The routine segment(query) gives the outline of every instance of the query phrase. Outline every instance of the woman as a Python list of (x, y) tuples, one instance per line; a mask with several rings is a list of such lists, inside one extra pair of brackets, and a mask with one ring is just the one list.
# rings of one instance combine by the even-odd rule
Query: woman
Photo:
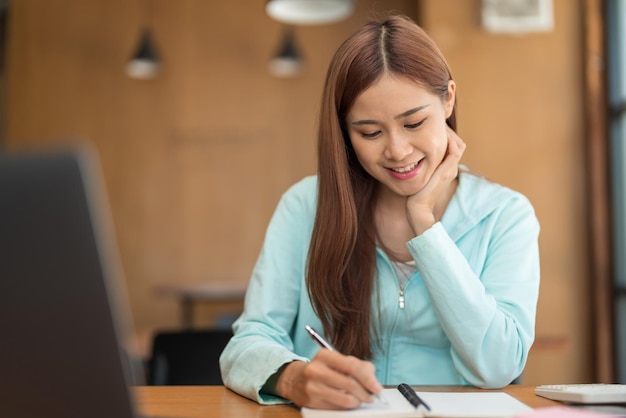
[[(539, 279), (538, 240), (539, 227), (532, 206), (524, 196), (458, 168), (466, 145), (455, 132), (455, 85), (444, 57), (423, 30), (407, 18), (394, 16), (367, 24), (342, 44), (330, 63), (323, 94), (318, 133), (318, 175), (299, 182), (283, 195), (272, 219), (247, 292), (244, 312), (233, 326), (235, 334), (220, 358), (224, 383), (238, 393), (262, 403), (292, 402), (301, 407), (345, 409), (367, 402), (387, 384), (470, 385), (488, 389), (506, 386), (522, 373), (533, 338)], [(337, 350), (320, 349), (305, 331), (306, 324), (322, 332)]]

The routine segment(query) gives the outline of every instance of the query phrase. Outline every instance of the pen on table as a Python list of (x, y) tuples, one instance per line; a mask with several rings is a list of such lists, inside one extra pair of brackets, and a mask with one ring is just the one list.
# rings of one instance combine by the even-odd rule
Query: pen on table
[[(305, 327), (307, 331), (310, 336), (319, 346), (327, 349), (330, 351), (335, 351), (332, 345), (329, 343), (318, 333), (311, 327), (307, 324)], [(377, 400), (387, 405), (387, 402), (378, 394), (372, 394)]]
[(398, 389), (403, 396), (417, 409), (420, 405), (424, 406), (426, 410), (430, 411), (430, 408), (409, 385), (405, 383), (398, 384)]

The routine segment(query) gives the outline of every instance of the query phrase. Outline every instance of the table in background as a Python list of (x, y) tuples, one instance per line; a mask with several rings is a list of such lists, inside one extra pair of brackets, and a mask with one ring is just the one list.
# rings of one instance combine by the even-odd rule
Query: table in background
[[(297, 408), (287, 405), (262, 406), (256, 403), (236, 394), (223, 386), (143, 386), (134, 389), (140, 412), (145, 415), (152, 417), (175, 417), (196, 418), (231, 417), (244, 418), (251, 417), (260, 418), (264, 417), (281, 418), (300, 418), (300, 412)], [(511, 385), (498, 391), (504, 391), (532, 408), (561, 405), (560, 403), (534, 395), (535, 386), (527, 385)], [(472, 387), (448, 386), (414, 386), (417, 390), (426, 391), (481, 391)]]
[(197, 283), (188, 283), (160, 285), (155, 288), (155, 293), (160, 296), (169, 296), (174, 297), (179, 300), (181, 308), (181, 319), (183, 327), (190, 328), (193, 326), (193, 310), (195, 303), (210, 302), (218, 303), (237, 302), (242, 302), (244, 298), (248, 283), (236, 280), (230, 281), (208, 281)]

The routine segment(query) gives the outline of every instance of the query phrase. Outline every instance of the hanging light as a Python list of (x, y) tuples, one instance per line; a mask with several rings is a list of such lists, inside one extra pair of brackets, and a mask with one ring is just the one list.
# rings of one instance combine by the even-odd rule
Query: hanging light
[(269, 69), (270, 73), (277, 77), (284, 78), (289, 78), (297, 76), (301, 73), (303, 62), (301, 55), (298, 50), (295, 40), (295, 34), (293, 28), (286, 28), (284, 32), (280, 47), (276, 55), (272, 59), (269, 64)]
[(127, 64), (126, 69), (126, 73), (129, 77), (137, 79), (150, 79), (157, 76), (160, 68), (160, 63), (159, 58), (153, 43), (151, 33), (149, 29), (144, 29), (141, 36), (140, 41), (134, 54), (131, 59)]
[(344, 19), (351, 15), (354, 9), (354, 0), (268, 0), (266, 7), (266, 11), (269, 16), (274, 19), (281, 22), (291, 24), (324, 24), (333, 23)]

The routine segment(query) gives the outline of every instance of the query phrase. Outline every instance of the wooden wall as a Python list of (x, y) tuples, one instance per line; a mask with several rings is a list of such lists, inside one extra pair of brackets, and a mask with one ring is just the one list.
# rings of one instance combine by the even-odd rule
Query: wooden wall
[(584, 29), (580, 1), (554, 0), (554, 31), (516, 36), (487, 33), (480, 28), (480, 0), (423, 0), (421, 11), (423, 24), (446, 55), (458, 84), (459, 128), (468, 145), (464, 162), (492, 179), (522, 192), (531, 199), (541, 224), (540, 249), (542, 279), (537, 322), (537, 341), (532, 351), (524, 377), (525, 382), (576, 382), (590, 379), (591, 321), (586, 236), (586, 187), (583, 64)]
[[(267, 72), (268, 61), (279, 45), (282, 27), (264, 14), (264, 1), (140, 0), (20, 0), (12, 2), (8, 62), (7, 138), (10, 146), (39, 145), (61, 142), (68, 138), (85, 138), (94, 143), (100, 152), (137, 329), (142, 333), (179, 324), (179, 308), (173, 300), (154, 295), (155, 285), (213, 280), (247, 280), (258, 253), (266, 226), (281, 193), (294, 181), (315, 171), (315, 122), (326, 66), (338, 44), (373, 14), (395, 9), (418, 19), (446, 53), (458, 84), (460, 132), (468, 144), (465, 164), (495, 180), (525, 193), (533, 201), (541, 223), (542, 286), (537, 329), (538, 345), (533, 349), (525, 377), (527, 383), (581, 381), (589, 378), (589, 312), (586, 290), (585, 170), (583, 157), (582, 32), (579, 1), (555, 0), (556, 27), (551, 33), (517, 37), (486, 34), (477, 23), (481, 0), (358, 0), (356, 14), (343, 23), (297, 28), (296, 36), (306, 59), (304, 75), (296, 79), (276, 79)], [(163, 62), (163, 71), (156, 80), (140, 81), (127, 78), (123, 70), (145, 23), (150, 25)]]

